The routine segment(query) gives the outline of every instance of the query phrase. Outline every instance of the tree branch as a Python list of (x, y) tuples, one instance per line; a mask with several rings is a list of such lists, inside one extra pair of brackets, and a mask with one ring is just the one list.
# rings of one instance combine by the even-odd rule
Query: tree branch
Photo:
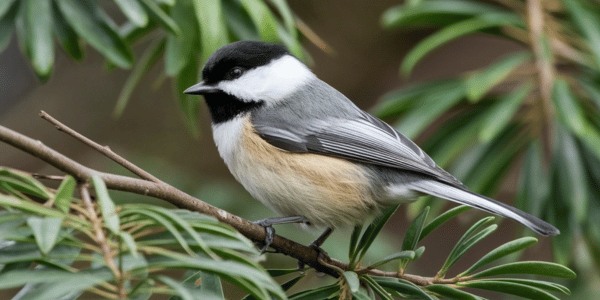
[[(146, 172), (131, 171), (149, 180), (138, 179), (94, 170), (77, 162), (36, 140), (0, 125), (0, 141), (10, 145), (34, 156), (64, 172), (73, 176), (81, 183), (89, 181), (93, 175), (99, 175), (110, 189), (129, 192), (140, 195), (149, 196), (166, 201), (179, 208), (202, 213), (216, 218), (220, 221), (231, 226), (248, 238), (256, 242), (263, 242), (265, 238), (265, 232), (264, 228), (240, 217), (211, 205), (180, 190), (158, 179), (149, 181), (153, 176), (140, 175)], [(314, 249), (300, 244), (276, 234), (271, 247), (277, 252), (294, 258), (320, 272), (336, 277), (340, 277), (339, 270), (350, 270), (349, 266), (345, 263), (331, 258), (325, 254)], [(42, 112), (41, 116), (56, 126), (58, 130), (65, 132), (116, 161), (121, 160), (129, 171), (141, 169), (108, 149), (108, 152), (100, 149), (107, 149), (92, 141)], [(371, 275), (401, 278), (422, 286), (437, 283), (446, 284), (450, 282), (455, 283), (461, 279), (446, 279), (388, 272), (376, 269), (362, 271)]]
[(103, 146), (95, 142), (63, 124), (44, 111), (39, 112), (40, 117), (54, 125), (57, 130), (62, 131), (80, 141), (84, 144), (99, 152), (128, 170), (142, 178), (153, 182), (160, 183), (161, 180), (125, 159), (111, 150), (109, 146)]
[(544, 48), (552, 46), (546, 36), (544, 29), (545, 24), (544, 19), (544, 8), (541, 0), (527, 0), (527, 19), (529, 30), (530, 45), (535, 57), (535, 63), (538, 70), (538, 76), (540, 93), (541, 99), (540, 104), (541, 108), (542, 136), (544, 152), (547, 158), (551, 158), (552, 133), (551, 135), (553, 125), (552, 92), (554, 80), (556, 72), (553, 62), (553, 57), (548, 57), (547, 52)]

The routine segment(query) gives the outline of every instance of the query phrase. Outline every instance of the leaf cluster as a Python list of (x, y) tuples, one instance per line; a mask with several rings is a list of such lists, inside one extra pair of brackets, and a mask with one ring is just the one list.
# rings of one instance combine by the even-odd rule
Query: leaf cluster
[[(81, 60), (84, 56), (86, 44), (95, 49), (106, 59), (109, 66), (132, 70), (125, 83), (115, 106), (115, 115), (120, 115), (124, 110), (135, 88), (147, 72), (162, 59), (165, 74), (174, 79), (180, 105), (191, 130), (195, 132), (199, 105), (180, 92), (196, 82), (203, 61), (220, 47), (235, 40), (248, 39), (282, 43), (296, 56), (305, 58), (296, 27), (295, 17), (284, 0), (114, 0), (109, 3), (95, 0), (86, 1), (72, 0), (2, 0), (0, 4), (0, 53), (7, 48), (14, 30), (22, 52), (30, 63), (38, 78), (44, 81), (50, 77), (55, 63), (55, 49), (59, 45), (67, 55), (76, 60)], [(142, 51), (134, 51), (134, 46), (139, 44)], [(115, 11), (120, 12), (122, 21), (116, 16)]]
[(575, 260), (573, 248), (577, 241), (583, 241), (585, 249), (595, 258), (596, 269), (600, 268), (599, 236), (594, 223), (600, 216), (600, 192), (598, 188), (600, 160), (600, 7), (592, 0), (535, 1), (414, 0), (388, 9), (382, 16), (382, 23), (387, 29), (428, 28), (432, 33), (416, 44), (405, 57), (399, 70), (408, 76), (423, 59), (446, 44), (466, 36), (483, 34), (520, 45), (522, 50), (506, 55), (479, 69), (441, 80), (433, 80), (390, 92), (374, 110), (378, 115), (391, 120), (399, 118), (394, 127), (411, 137), (422, 136), (426, 130), (434, 128), (433, 133), (424, 137), (422, 144), (427, 152), (441, 165), (449, 168), (471, 188), (481, 193), (490, 194), (496, 190), (511, 169), (520, 168), (516, 205), (557, 225), (562, 234), (552, 242), (556, 260), (565, 264)]
[[(571, 291), (563, 285), (545, 280), (531, 278), (531, 275), (571, 279), (575, 278), (575, 273), (566, 267), (555, 263), (539, 261), (506, 262), (505, 257), (520, 252), (537, 243), (537, 239), (530, 237), (523, 237), (504, 243), (480, 258), (467, 269), (448, 279), (447, 274), (457, 261), (466, 256), (468, 250), (476, 246), (496, 230), (497, 225), (493, 223), (494, 217), (486, 217), (473, 224), (455, 244), (435, 276), (430, 278), (405, 274), (409, 264), (421, 258), (425, 252), (425, 246), (419, 246), (419, 242), (445, 223), (469, 209), (465, 206), (458, 206), (428, 221), (429, 208), (425, 209), (409, 226), (403, 240), (401, 251), (375, 261), (365, 266), (362, 262), (365, 253), (372, 245), (373, 241), (396, 208), (390, 209), (366, 228), (356, 227), (353, 232), (350, 244), (349, 258), (351, 271), (341, 272), (338, 282), (333, 284), (291, 295), (289, 299), (406, 299), (484, 299), (473, 291), (484, 290), (531, 299), (559, 299), (555, 294), (569, 295)], [(372, 273), (375, 267), (395, 265), (397, 271)]]
[(155, 294), (173, 295), (185, 299), (196, 299), (209, 296), (224, 298), (220, 280), (224, 279), (241, 288), (258, 298), (286, 298), (280, 287), (258, 263), (259, 254), (252, 243), (232, 228), (208, 216), (184, 210), (167, 208), (145, 204), (127, 204), (115, 205), (101, 179), (94, 176), (91, 187), (66, 175), (57, 189), (48, 188), (28, 174), (3, 167), (0, 171), (0, 204), (4, 209), (0, 213), (0, 289), (21, 288), (17, 295), (17, 299), (33, 299), (40, 296), (50, 299), (74, 299), (84, 294), (107, 299), (146, 299)]

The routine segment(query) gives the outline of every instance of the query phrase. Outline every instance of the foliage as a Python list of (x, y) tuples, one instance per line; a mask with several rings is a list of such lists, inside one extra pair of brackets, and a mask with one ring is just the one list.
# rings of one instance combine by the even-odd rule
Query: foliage
[[(222, 297), (221, 278), (245, 290), (260, 299), (285, 297), (280, 287), (258, 263), (259, 254), (252, 243), (235, 230), (210, 217), (185, 210), (165, 208), (146, 204), (124, 204), (115, 206), (103, 182), (97, 177), (93, 178), (94, 203), (84, 195), (91, 188), (67, 175), (56, 190), (48, 188), (29, 175), (15, 170), (2, 168), (0, 172), (0, 206), (6, 209), (0, 212), (0, 289), (22, 287), (16, 298), (31, 299), (41, 295), (48, 299), (74, 299), (85, 293), (108, 299), (120, 298), (146, 299), (155, 294), (177, 295), (182, 299), (196, 299), (204, 297)], [(80, 188), (81, 200), (74, 197), (76, 188)]]
[[(404, 237), (401, 251), (366, 265), (361, 262), (366, 251), (371, 247), (373, 240), (396, 209), (390, 209), (366, 228), (356, 227), (351, 238), (349, 257), (351, 271), (344, 271), (336, 284), (292, 295), (289, 299), (315, 299), (315, 295), (323, 295), (318, 299), (349, 299), (353, 297), (357, 299), (393, 299), (397, 298), (424, 299), (483, 299), (465, 288), (479, 289), (520, 296), (529, 299), (558, 299), (553, 293), (571, 294), (567, 288), (559, 284), (542, 280), (514, 277), (514, 274), (538, 275), (572, 279), (576, 275), (566, 267), (554, 263), (538, 261), (505, 262), (489, 268), (489, 264), (497, 262), (511, 254), (520, 252), (536, 243), (536, 239), (532, 237), (524, 237), (503, 244), (482, 257), (466, 270), (451, 278), (446, 278), (447, 271), (472, 248), (495, 231), (497, 225), (492, 223), (494, 217), (487, 217), (473, 224), (456, 243), (435, 277), (429, 278), (419, 278), (421, 285), (414, 284), (415, 279), (409, 275), (400, 278), (386, 277), (392, 274), (404, 274), (409, 263), (416, 261), (424, 255), (426, 249), (418, 245), (420, 241), (437, 228), (469, 208), (460, 206), (445, 212), (427, 223), (429, 208), (425, 209), (410, 225)], [(382, 274), (371, 274), (367, 271), (383, 265), (391, 265), (392, 262), (396, 263), (396, 271)]]
[[(301, 58), (305, 57), (299, 39), (294, 17), (285, 0), (115, 0), (110, 3), (98, 1), (60, 0), (2, 0), (0, 4), (0, 53), (8, 46), (14, 30), (22, 51), (29, 61), (38, 78), (44, 81), (50, 78), (54, 64), (56, 43), (73, 59), (80, 60), (84, 57), (84, 44), (89, 45), (105, 57), (110, 66), (133, 70), (124, 85), (115, 107), (115, 115), (121, 115), (134, 89), (140, 82), (144, 73), (163, 59), (164, 74), (174, 78), (180, 105), (190, 126), (198, 121), (198, 101), (192, 101), (180, 92), (196, 82), (203, 61), (219, 47), (236, 40), (247, 39), (257, 39), (285, 44), (291, 52)], [(141, 43), (141, 55), (136, 59), (134, 47)], [(114, 16), (119, 10), (124, 21), (118, 22)]]
[[(425, 148), (440, 164), (451, 167), (468, 186), (488, 195), (495, 190), (508, 170), (522, 158), (518, 206), (557, 224), (564, 233), (554, 240), (554, 253), (561, 264), (571, 263), (573, 241), (583, 240), (600, 267), (600, 234), (592, 222), (600, 216), (600, 150), (600, 11), (593, 0), (561, 1), (530, 1), (412, 0), (387, 10), (382, 19), (386, 28), (424, 27), (438, 29), (414, 47), (400, 68), (406, 76), (431, 52), (456, 39), (481, 32), (522, 45), (522, 50), (503, 57), (486, 68), (454, 78), (427, 82), (389, 93), (375, 111), (384, 118), (402, 117), (395, 127), (411, 137), (419, 136), (444, 114), (447, 123), (425, 139)], [(86, 184), (65, 176), (58, 189), (49, 188), (25, 173), (5, 168), (0, 170), (0, 230), (0, 289), (20, 288), (17, 300), (37, 297), (71, 299), (84, 295), (106, 298), (146, 299), (155, 294), (173, 295), (182, 299), (224, 299), (221, 278), (249, 293), (248, 299), (286, 298), (284, 292), (303, 280), (303, 273), (279, 285), (271, 278), (292, 273), (296, 270), (264, 270), (258, 263), (259, 256), (251, 243), (233, 229), (209, 217), (191, 212), (142, 204), (115, 204), (99, 177)], [(114, 109), (117, 116), (123, 112), (133, 91), (147, 71), (162, 61), (165, 75), (173, 78), (178, 92), (196, 81), (203, 61), (217, 48), (236, 39), (259, 39), (284, 43), (294, 54), (304, 59), (294, 16), (283, 0), (116, 0), (109, 2), (66, 0), (4, 0), (0, 2), (0, 52), (7, 48), (14, 31), (20, 46), (38, 77), (45, 82), (53, 72), (56, 43), (73, 59), (82, 60), (86, 43), (105, 57), (110, 68), (132, 69)], [(424, 255), (426, 249), (418, 243), (430, 233), (466, 209), (460, 206), (428, 221), (429, 207), (420, 206), (406, 234), (400, 251), (366, 265), (364, 258), (393, 209), (365, 228), (357, 227), (350, 240), (348, 270), (340, 270), (337, 283), (290, 294), (291, 299), (365, 298), (480, 299), (473, 291), (487, 290), (534, 299), (558, 299), (554, 294), (570, 294), (562, 284), (531, 278), (540, 275), (572, 279), (575, 273), (559, 264), (535, 261), (509, 262), (499, 261), (536, 243), (536, 238), (524, 237), (503, 244), (454, 277), (447, 276), (457, 261), (497, 229), (491, 216), (474, 223), (455, 244), (434, 278), (406, 274), (407, 267)], [(177, 92), (182, 110), (190, 124), (197, 121), (198, 103)], [(393, 266), (395, 270), (387, 273), (373, 268)]]
[(562, 234), (553, 240), (554, 256), (560, 263), (567, 264), (576, 259), (574, 248), (582, 248), (596, 259), (596, 270), (600, 269), (600, 241), (595, 222), (600, 216), (600, 168), (600, 8), (595, 0), (534, 1), (523, 1), (417, 0), (390, 8), (381, 16), (385, 28), (433, 28), (432, 33), (414, 46), (404, 59), (400, 68), (402, 74), (409, 75), (428, 54), (461, 37), (477, 34), (486, 34), (521, 46), (521, 50), (502, 57), (488, 66), (453, 78), (425, 82), (389, 93), (375, 110), (380, 116), (390, 119), (400, 117), (395, 128), (412, 137), (420, 136), (442, 116), (446, 116), (443, 125), (424, 138), (424, 148), (438, 163), (449, 168), (471, 188), (485, 194), (493, 193), (512, 168), (520, 166), (516, 206), (556, 224)]
[[(0, 206), (6, 208), (0, 214), (0, 289), (21, 288), (16, 299), (27, 299), (42, 295), (49, 298), (74, 299), (86, 294), (107, 298), (146, 299), (155, 294), (175, 295), (183, 299), (197, 299), (201, 297), (224, 299), (220, 278), (250, 293), (246, 299), (286, 298), (285, 292), (305, 277), (295, 269), (265, 271), (257, 262), (258, 254), (253, 244), (231, 228), (207, 216), (187, 211), (144, 204), (129, 204), (115, 205), (101, 179), (97, 176), (92, 179), (93, 188), (66, 175), (56, 190), (47, 187), (28, 174), (4, 167), (0, 172)], [(504, 244), (484, 256), (466, 270), (451, 278), (446, 278), (446, 274), (459, 259), (497, 228), (490, 216), (474, 224), (455, 245), (437, 275), (432, 278), (414, 276), (398, 279), (368, 272), (378, 267), (395, 263), (398, 271), (389, 274), (404, 274), (409, 264), (423, 256), (426, 248), (417, 245), (431, 232), (468, 209), (461, 205), (427, 222), (428, 207), (415, 219), (406, 232), (401, 251), (366, 265), (362, 260), (396, 207), (391, 208), (366, 228), (358, 227), (353, 232), (349, 249), (349, 271), (340, 270), (338, 283), (293, 294), (289, 299), (310, 299), (340, 297), (348, 299), (351, 295), (359, 299), (387, 299), (409, 297), (427, 299), (446, 297), (461, 299), (479, 299), (475, 295), (462, 289), (471, 288), (495, 291), (535, 299), (557, 299), (552, 293), (569, 294), (569, 290), (560, 284), (536, 279), (515, 277), (510, 274), (530, 274), (572, 279), (576, 275), (564, 266), (548, 262), (526, 261), (487, 266), (511, 254), (519, 252), (536, 243), (536, 238), (525, 237)], [(292, 273), (297, 275), (280, 286), (271, 278)], [(425, 282), (421, 286), (414, 283), (416, 277)], [(95, 195), (93, 203), (90, 191)]]

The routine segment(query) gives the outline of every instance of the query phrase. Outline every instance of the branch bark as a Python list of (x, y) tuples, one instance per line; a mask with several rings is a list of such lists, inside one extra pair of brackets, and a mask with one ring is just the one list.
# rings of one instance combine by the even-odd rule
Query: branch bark
[[(0, 125), (0, 141), (10, 145), (44, 161), (65, 173), (74, 176), (81, 184), (89, 181), (93, 175), (99, 175), (106, 184), (109, 189), (117, 190), (157, 198), (168, 202), (179, 208), (195, 211), (215, 217), (220, 221), (233, 227), (246, 237), (257, 242), (265, 241), (265, 233), (264, 228), (249, 221), (207, 203), (184, 192), (152, 176), (145, 176), (145, 171), (111, 151), (107, 152), (106, 148), (94, 142), (59, 122), (42, 111), (41, 116), (56, 126), (58, 130), (63, 131), (110, 158), (117, 161), (116, 157), (125, 162), (123, 165), (130, 170), (138, 168), (144, 172), (134, 171), (134, 173), (145, 179), (140, 179), (98, 171), (85, 166), (38, 141)], [(278, 235), (276, 235), (271, 246), (277, 252), (296, 259), (300, 262), (313, 268), (318, 271), (334, 277), (340, 277), (339, 270), (350, 270), (347, 264), (329, 257), (313, 248), (305, 246)], [(443, 279), (431, 277), (423, 277), (416, 275), (387, 272), (376, 269), (370, 269), (366, 273), (374, 275), (401, 278), (422, 286), (437, 283), (457, 282), (457, 279)]]

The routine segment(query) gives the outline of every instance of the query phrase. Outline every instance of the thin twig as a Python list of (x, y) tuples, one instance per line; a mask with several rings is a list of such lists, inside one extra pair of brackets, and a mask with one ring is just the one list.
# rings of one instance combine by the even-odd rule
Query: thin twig
[(48, 175), (44, 174), (32, 173), (31, 176), (38, 179), (43, 179), (56, 181), (60, 181), (64, 180), (65, 176), (61, 175)]
[(123, 283), (121, 271), (115, 263), (111, 248), (105, 234), (102, 224), (102, 222), (98, 217), (89, 193), (87, 182), (86, 184), (80, 184), (79, 188), (80, 194), (89, 217), (90, 221), (93, 225), (94, 237), (95, 242), (99, 245), (106, 265), (111, 271), (115, 277), (117, 283), (119, 296), (120, 299), (127, 299), (126, 291)]
[(157, 183), (161, 182), (159, 179), (112, 151), (109, 146), (103, 146), (95, 142), (72, 129), (60, 122), (44, 111), (39, 112), (40, 117), (54, 125), (56, 129), (65, 133), (73, 137), (79, 141), (102, 154), (108, 158), (119, 164), (128, 170), (142, 178)]
[[(201, 213), (212, 216), (220, 221), (233, 227), (242, 234), (253, 241), (262, 242), (265, 238), (265, 232), (262, 227), (240, 217), (213, 206), (178, 189), (162, 181), (154, 182), (108, 173), (102, 172), (86, 167), (38, 141), (4, 127), (0, 125), (0, 141), (13, 146), (42, 160), (62, 171), (73, 176), (80, 182), (86, 182), (94, 175), (99, 175), (109, 188), (157, 198), (168, 202), (180, 208)], [(348, 264), (331, 258), (325, 254), (310, 247), (305, 246), (280, 236), (276, 235), (271, 246), (277, 252), (296, 259), (320, 272), (336, 277), (340, 277), (339, 270), (350, 270)], [(371, 275), (395, 277), (404, 279), (419, 285), (427, 285), (433, 283), (445, 283), (452, 279), (439, 279), (407, 274), (401, 275), (397, 273), (384, 271), (376, 269), (366, 271)], [(82, 188), (82, 197), (87, 207), (91, 201), (86, 188)], [(113, 262), (112, 270), (118, 270)], [(94, 212), (87, 212), (92, 216), (96, 216)], [(96, 237), (103, 241), (103, 237)]]

